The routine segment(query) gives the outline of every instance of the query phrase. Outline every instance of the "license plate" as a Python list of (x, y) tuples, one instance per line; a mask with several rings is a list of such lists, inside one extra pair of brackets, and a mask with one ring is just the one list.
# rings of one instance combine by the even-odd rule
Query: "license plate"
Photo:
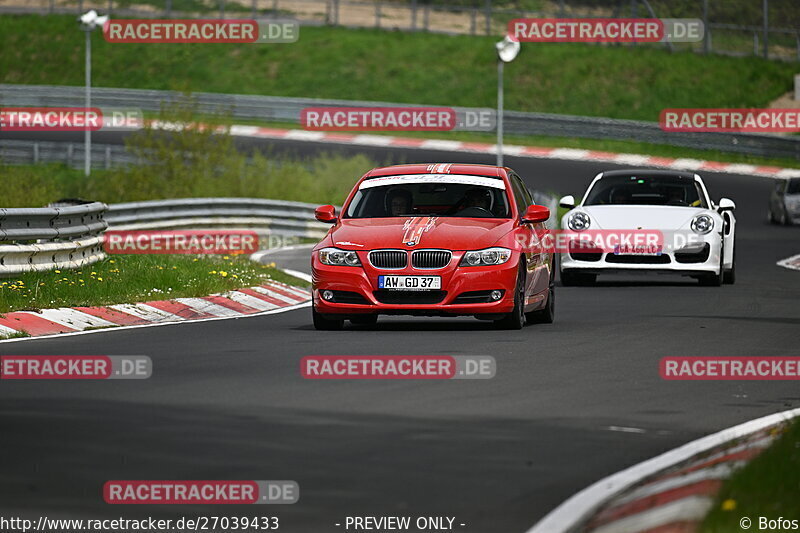
[(644, 245), (640, 246), (628, 245), (616, 245), (614, 248), (614, 255), (625, 255), (648, 256), (658, 256), (662, 255), (662, 246), (658, 245)]
[(408, 276), (386, 275), (380, 275), (378, 278), (378, 288), (390, 290), (409, 290), (414, 291), (437, 290), (441, 289), (441, 276)]

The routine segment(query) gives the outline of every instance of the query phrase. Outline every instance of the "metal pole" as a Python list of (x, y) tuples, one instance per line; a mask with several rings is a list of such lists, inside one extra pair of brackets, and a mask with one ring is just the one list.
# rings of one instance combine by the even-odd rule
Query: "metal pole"
[(703, 48), (704, 54), (710, 54), (710, 37), (708, 15), (708, 0), (703, 0), (702, 14), (703, 18), (704, 31)]
[[(91, 105), (91, 30), (86, 28), (85, 33), (86, 48), (85, 57), (85, 103), (87, 113)], [(85, 139), (85, 147), (84, 170), (85, 176), (90, 176), (91, 166), (91, 129), (87, 126), (85, 130), (84, 141)]]
[(411, 13), (411, 27), (412, 31), (416, 31), (417, 29), (417, 0), (412, 0)]
[(769, 59), (769, 34), (768, 36), (769, 28), (769, 5), (769, 0), (763, 0), (762, 8), (763, 10), (763, 55), (765, 59)]
[(486, 35), (491, 35), (491, 25), (492, 7), (491, 0), (486, 0), (485, 9), (485, 13), (486, 21), (485, 19), (486, 29)]
[(497, 104), (497, 154), (496, 165), (502, 167), (503, 165), (503, 107), (504, 103), (503, 98), (503, 84), (504, 62), (498, 59), (498, 81)]

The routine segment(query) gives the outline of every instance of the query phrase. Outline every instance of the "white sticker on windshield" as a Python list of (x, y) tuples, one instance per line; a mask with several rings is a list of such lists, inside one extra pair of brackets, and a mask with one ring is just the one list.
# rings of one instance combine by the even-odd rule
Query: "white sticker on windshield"
[(505, 185), (503, 179), (477, 176), (444, 174), (415, 174), (413, 175), (399, 175), (374, 178), (366, 180), (360, 185), (359, 189), (367, 189), (381, 186), (423, 183), (462, 184), (489, 187), (497, 189), (505, 190)]

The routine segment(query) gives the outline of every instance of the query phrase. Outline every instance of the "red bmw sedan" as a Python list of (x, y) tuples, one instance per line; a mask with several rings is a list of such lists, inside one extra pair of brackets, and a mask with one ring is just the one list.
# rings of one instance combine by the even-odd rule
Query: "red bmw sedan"
[(366, 173), (355, 185), (338, 214), (332, 205), (316, 208), (316, 220), (333, 224), (326, 236), (312, 251), (313, 323), (318, 330), (342, 329), (344, 319), (358, 325), (375, 325), (379, 315), (453, 316), (468, 315), (495, 322), (500, 328), (519, 329), (527, 322), (552, 322), (554, 317), (554, 271), (552, 250), (544, 249), (538, 237), (546, 230), (549, 208), (533, 204), (532, 195), (520, 177), (511, 168), (468, 164), (412, 164), (373, 169)]

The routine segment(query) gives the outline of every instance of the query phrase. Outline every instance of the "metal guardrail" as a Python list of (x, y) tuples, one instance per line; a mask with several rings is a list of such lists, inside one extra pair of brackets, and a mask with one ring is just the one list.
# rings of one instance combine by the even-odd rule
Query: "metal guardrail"
[[(561, 137), (605, 139), (642, 142), (692, 148), (733, 152), (768, 157), (786, 157), (800, 159), (800, 137), (763, 134), (737, 133), (695, 133), (665, 132), (654, 122), (540, 113), (506, 111), (504, 115), (506, 133), (510, 135), (539, 135)], [(205, 113), (229, 112), (236, 118), (299, 123), (301, 110), (307, 107), (343, 106), (347, 107), (408, 106), (412, 104), (263, 96), (208, 93), (193, 93), (199, 111)], [(83, 106), (84, 93), (81, 87), (0, 84), (0, 103), (10, 106)], [(178, 92), (132, 89), (94, 88), (93, 93), (93, 104), (99, 107), (136, 108), (146, 111), (159, 111), (162, 102), (177, 102), (186, 96)], [(483, 108), (460, 108), (456, 112), (481, 112)]]
[(62, 207), (0, 209), (0, 276), (16, 275), (24, 272), (50, 270), (60, 268), (77, 268), (103, 259), (105, 255), (102, 249), (102, 232), (109, 226), (102, 216), (107, 208), (106, 204), (95, 202), (81, 205)]
[[(62, 163), (74, 168), (84, 168), (84, 144), (80, 142), (61, 142), (0, 139), (0, 161), (7, 164), (15, 164)], [(108, 169), (122, 165), (143, 163), (138, 158), (126, 150), (125, 146), (104, 144), (93, 144), (91, 150), (91, 166), (95, 169)]]
[(313, 219), (316, 204), (248, 198), (190, 198), (114, 204), (108, 205), (97, 202), (75, 206), (38, 208), (0, 209), (0, 242), (0, 261), (0, 277), (17, 275), (25, 272), (77, 268), (102, 260), (106, 257), (103, 248), (103, 232), (108, 228), (116, 230), (144, 230), (205, 228), (252, 229), (262, 237), (277, 235), (284, 237), (322, 238), (330, 227)]
[(110, 205), (106, 218), (113, 230), (177, 229), (230, 227), (245, 228), (256, 228), (285, 236), (312, 238), (321, 239), (327, 232), (329, 225), (317, 222), (314, 217), (314, 211), (317, 205), (298, 202), (248, 198), (190, 198), (114, 204)]

